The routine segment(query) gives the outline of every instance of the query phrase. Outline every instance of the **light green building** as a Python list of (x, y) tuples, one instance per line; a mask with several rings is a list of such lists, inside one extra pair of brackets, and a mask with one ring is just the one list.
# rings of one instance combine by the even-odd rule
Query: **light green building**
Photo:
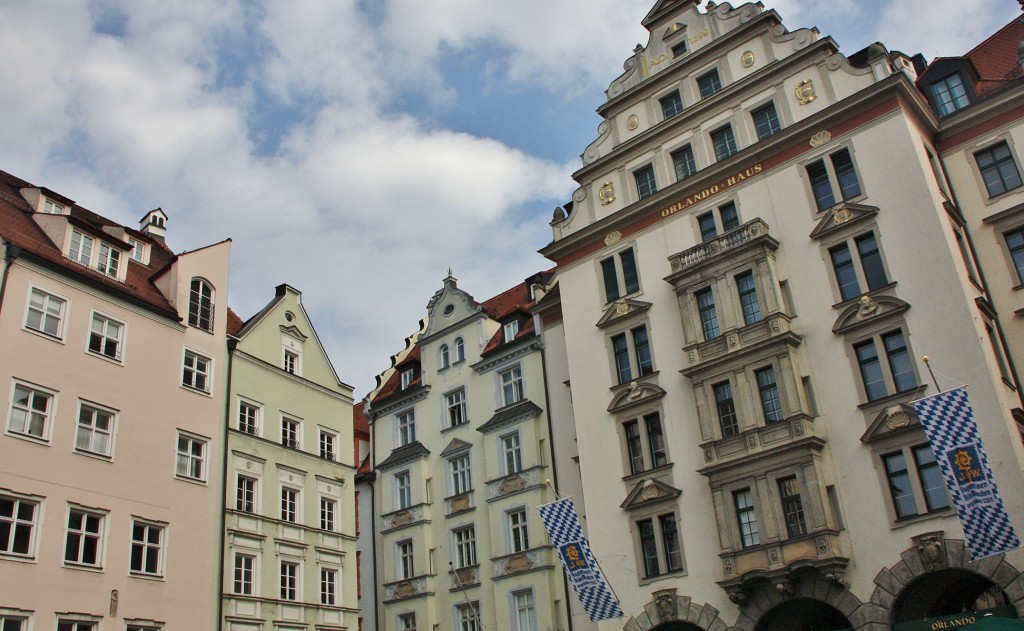
[(225, 467), (225, 506), (222, 585), (222, 628), (228, 630), (285, 629), (357, 629), (358, 618), (352, 410), (352, 388), (339, 380), (302, 305), (300, 292), (286, 285), (279, 285), (273, 300), (247, 322), (229, 321), (228, 420)]

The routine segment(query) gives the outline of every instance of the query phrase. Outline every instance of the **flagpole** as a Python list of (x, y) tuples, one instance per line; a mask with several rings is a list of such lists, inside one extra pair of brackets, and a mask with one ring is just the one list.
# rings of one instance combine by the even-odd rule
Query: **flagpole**
[(939, 384), (937, 379), (930, 365), (930, 360), (928, 355), (922, 356), (922, 360), (925, 364), (938, 393), (943, 391)]
[(550, 478), (544, 480), (544, 484), (550, 488), (554, 493), (556, 497), (556, 499), (561, 499), (560, 495), (554, 487)]
[(479, 612), (477, 609), (475, 601), (471, 601), (468, 596), (465, 585), (462, 582), (457, 570), (454, 568), (453, 563), (449, 560), (449, 565), (453, 574), (466, 601), (472, 608), (475, 616), (479, 625), (482, 626), (482, 620), (480, 620)]

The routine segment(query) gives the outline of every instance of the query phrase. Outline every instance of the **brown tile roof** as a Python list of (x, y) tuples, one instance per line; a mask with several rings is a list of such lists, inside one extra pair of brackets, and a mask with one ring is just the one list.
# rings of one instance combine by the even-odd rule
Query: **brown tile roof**
[(227, 333), (230, 335), (236, 335), (241, 331), (245, 324), (244, 320), (232, 309), (229, 306), (227, 317)]
[(353, 406), (353, 428), (356, 436), (369, 436), (369, 425), (368, 420), (365, 414), (365, 402), (359, 402)]
[(1024, 76), (1024, 72), (1018, 60), (1018, 47), (1024, 35), (1024, 18), (1018, 17), (1013, 20), (965, 55), (974, 65), (980, 77), (979, 94), (986, 92), (998, 87), (1000, 83)]
[(492, 318), (496, 319), (500, 319), (517, 309), (525, 309), (530, 302), (529, 288), (526, 283), (521, 283), (513, 287), (482, 303), (484, 307)]

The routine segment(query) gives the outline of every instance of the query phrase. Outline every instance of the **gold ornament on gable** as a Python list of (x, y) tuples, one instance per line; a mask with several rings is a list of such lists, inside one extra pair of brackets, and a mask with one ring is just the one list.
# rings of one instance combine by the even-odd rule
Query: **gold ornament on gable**
[(796, 96), (800, 105), (806, 105), (816, 100), (817, 96), (813, 81), (809, 79), (806, 79), (799, 83), (795, 89)]
[(598, 191), (598, 196), (602, 204), (605, 205), (615, 201), (616, 198), (614, 190), (614, 185), (610, 180), (601, 185)]
[(748, 68), (754, 65), (755, 61), (755, 56), (753, 51), (747, 50), (742, 53), (741, 59), (741, 63), (744, 68)]
[(632, 131), (637, 129), (639, 125), (639, 117), (635, 114), (631, 114), (627, 119), (626, 124), (628, 130)]

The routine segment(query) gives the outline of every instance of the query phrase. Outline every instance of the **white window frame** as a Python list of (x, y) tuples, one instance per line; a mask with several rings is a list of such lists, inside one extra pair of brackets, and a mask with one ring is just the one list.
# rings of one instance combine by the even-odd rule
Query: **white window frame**
[(283, 367), (284, 371), (290, 374), (301, 376), (301, 354), (292, 349), (285, 348), (283, 351)]
[[(66, 567), (81, 567), (102, 570), (104, 565), (107, 534), (107, 512), (95, 509), (83, 507), (75, 504), (69, 504), (65, 520), (65, 527), (64, 550), (61, 563)], [(83, 545), (86, 538), (96, 539), (96, 558), (94, 564), (82, 560), (84, 550)], [(68, 560), (67, 555), (70, 539), (72, 535), (77, 535), (79, 539), (77, 547), (78, 551), (75, 560)], [(82, 525), (76, 529), (72, 529), (70, 521), (74, 513), (82, 516)], [(87, 530), (86, 518), (94, 518), (98, 520), (98, 527), (97, 531)]]
[[(209, 444), (211, 439), (179, 429), (176, 434), (175, 447), (175, 478), (182, 480), (205, 484), (208, 478)], [(197, 460), (201, 466), (201, 473), (199, 477), (191, 475), (192, 465)], [(188, 441), (189, 449), (183, 452), (180, 445), (183, 439)], [(186, 472), (182, 472), (181, 466), (183, 457), (187, 459), (188, 466)], [(192, 449), (192, 445), (202, 445), (201, 453), (196, 455)]]
[[(86, 344), (86, 353), (93, 356), (118, 364), (124, 363), (127, 322), (94, 309), (91, 313), (89, 333)], [(114, 340), (116, 344), (116, 351), (113, 356), (105, 352), (108, 340)], [(109, 325), (114, 325), (120, 329), (117, 337), (107, 336)], [(100, 339), (99, 351), (92, 348), (94, 335)], [(97, 333), (96, 328), (98, 323), (102, 325), (102, 331)]]
[(398, 615), (397, 621), (398, 625), (397, 627), (398, 631), (417, 631), (416, 618), (416, 612), (410, 612), (408, 613), (403, 613)]
[[(167, 524), (135, 517), (132, 521), (132, 528), (130, 541), (129, 570), (130, 575), (139, 577), (160, 578), (164, 577), (165, 560), (167, 544)], [(156, 551), (157, 557), (157, 566), (154, 572), (132, 567), (134, 560), (136, 547), (141, 547), (143, 551), (143, 568), (146, 566), (145, 560), (148, 552)], [(135, 538), (135, 529), (139, 526), (143, 527), (147, 536), (151, 529), (159, 532), (159, 542), (154, 543), (145, 539), (141, 541)]]
[(66, 626), (63, 628), (69, 631), (98, 631), (101, 618), (84, 614), (61, 614), (57, 619), (57, 631), (64, 631), (61, 625), (71, 625), (70, 627)]
[(472, 475), (472, 465), (470, 455), (468, 452), (453, 457), (448, 460), (448, 464), (451, 496), (456, 496), (471, 492), (473, 490)]
[(454, 344), (455, 351), (454, 355), (454, 359), (453, 363), (457, 363), (461, 362), (465, 360), (465, 343), (463, 337), (457, 337)]
[(28, 631), (32, 622), (32, 611), (27, 611), (14, 609), (0, 608), (0, 629), (5, 629), (5, 625), (9, 622), (19, 624), (18, 631)]
[(302, 566), (301, 561), (293, 560), (281, 560), (279, 564), (279, 593), (280, 599), (284, 601), (295, 602), (300, 601), (302, 592), (301, 588)]
[[(68, 258), (77, 263), (87, 267), (91, 267), (93, 252), (97, 249), (95, 246), (96, 239), (92, 236), (84, 233), (76, 229), (72, 230), (68, 254)], [(76, 237), (79, 239), (76, 248)]]
[[(75, 439), (73, 450), (77, 453), (109, 459), (113, 459), (115, 441), (118, 422), (118, 411), (113, 409), (83, 400), (79, 400), (78, 413), (76, 420)], [(103, 432), (97, 428), (95, 422), (99, 415), (105, 415), (109, 417), (107, 431)], [(94, 440), (97, 435), (106, 437), (107, 442), (105, 450), (95, 449)], [(83, 425), (83, 414), (87, 411), (91, 413), (92, 425)], [(90, 437), (88, 446), (81, 445), (84, 430), (90, 432)]]
[[(26, 300), (25, 315), (22, 329), (53, 341), (64, 342), (70, 307), (70, 298), (33, 284), (29, 284)], [(57, 318), (57, 331), (52, 335), (46, 332), (45, 322), (47, 317)], [(40, 328), (35, 328), (29, 324), (29, 317), (32, 312), (38, 312), (40, 316)], [(40, 310), (33, 308), (32, 299), (35, 294), (43, 296), (43, 303)], [(60, 303), (60, 312), (55, 315), (48, 311), (50, 300)]]
[(139, 262), (144, 262), (145, 256), (145, 244), (138, 240), (129, 237), (127, 241), (133, 247), (129, 253), (129, 258)]
[(48, 198), (44, 198), (43, 203), (42, 212), (45, 214), (51, 214), (64, 215), (65, 205), (53, 201)]
[(521, 402), (526, 399), (523, 372), (521, 364), (515, 364), (497, 372), (501, 407), (507, 407)]
[(318, 442), (319, 454), (322, 459), (333, 462), (338, 462), (338, 454), (339, 438), (337, 433), (326, 429), (322, 427), (318, 427)]
[(399, 580), (408, 580), (415, 577), (415, 547), (412, 539), (406, 539), (395, 543), (396, 572)]
[(340, 598), (339, 589), (340, 584), (338, 579), (340, 574), (337, 568), (320, 566), (320, 589), (319, 604), (326, 606), (338, 606)]
[[(15, 379), (12, 383), (10, 394), (6, 431), (8, 435), (36, 442), (50, 443), (53, 423), (57, 410), (57, 392), (28, 382)], [(39, 435), (26, 430), (31, 428), (31, 415), (32, 403), (37, 395), (48, 398), (47, 410), (42, 414), (43, 420), (43, 428)], [(16, 406), (15, 398), (18, 388), (29, 391), (29, 403), (27, 407)], [(20, 430), (14, 428), (13, 423), (15, 409), (25, 411), (25, 420), (26, 426)]]
[(447, 368), (451, 365), (451, 354), (449, 346), (446, 344), (442, 344), (439, 348), (439, 368), (443, 370)]
[(293, 524), (300, 524), (302, 513), (302, 490), (296, 487), (282, 484), (280, 491), (280, 507), (279, 518), (281, 521)]
[(407, 470), (394, 473), (395, 507), (396, 510), (403, 510), (412, 507), (412, 496), (411, 473)]
[(121, 251), (100, 240), (96, 267), (97, 271), (106, 276), (116, 279), (120, 278), (120, 267)]
[(239, 595), (256, 595), (256, 590), (259, 583), (257, 579), (258, 559), (257, 555), (239, 551), (234, 551), (232, 586), (232, 593)]
[(499, 437), (500, 457), (501, 469), (504, 475), (510, 475), (522, 472), (524, 468), (521, 431), (516, 430)]
[[(193, 349), (186, 347), (183, 351), (182, 361), (181, 386), (187, 390), (208, 395), (213, 391), (214, 361), (212, 357)], [(205, 360), (205, 369), (200, 371), (198, 361)], [(200, 382), (199, 375), (205, 379), (203, 385), (198, 385)], [(191, 358), (192, 366), (188, 365)]]
[[(238, 402), (237, 424), (236, 429), (243, 433), (254, 436), (260, 436), (263, 428), (263, 406), (247, 399), (240, 398)], [(251, 421), (253, 432), (243, 427), (243, 414), (246, 408), (252, 411), (252, 415), (244, 414), (245, 424), (248, 425)]]
[[(460, 388), (444, 395), (446, 416), (445, 421), (445, 427), (449, 428), (464, 425), (468, 422), (468, 409), (465, 388)], [(458, 422), (455, 422), (456, 418), (462, 419)]]
[(529, 518), (529, 513), (524, 505), (506, 511), (505, 516), (506, 527), (508, 539), (508, 549), (510, 553), (525, 552), (530, 549)]
[(519, 323), (517, 319), (503, 324), (503, 334), (505, 343), (511, 343), (519, 333)]
[(410, 387), (411, 384), (414, 379), (415, 372), (413, 368), (409, 368), (401, 371), (400, 376), (400, 389), (404, 390)]
[(510, 592), (510, 603), (512, 618), (512, 631), (538, 631), (537, 625), (536, 604), (533, 589), (529, 588)]
[(259, 514), (259, 489), (260, 479), (254, 476), (238, 472), (236, 475), (236, 482), (235, 487), (236, 495), (235, 510), (249, 514)]
[(302, 445), (302, 423), (300, 419), (286, 414), (281, 414), (281, 419), (280, 423), (281, 431), (281, 445), (285, 447), (300, 450)]
[(332, 532), (337, 531), (339, 515), (338, 510), (339, 503), (337, 499), (332, 498), (320, 495), (320, 529), (325, 531)]
[(416, 427), (415, 412), (414, 407), (395, 414), (396, 446), (404, 446), (416, 442)]
[[(211, 333), (214, 327), (216, 296), (216, 288), (206, 278), (196, 276), (190, 279), (189, 288), (188, 313), (188, 325)], [(208, 311), (208, 317), (204, 322), (203, 311)], [(208, 288), (208, 296), (203, 295), (203, 288)], [(198, 292), (195, 288), (198, 283)]]
[[(0, 559), (30, 561), (35, 559), (37, 550), (38, 536), (42, 521), (43, 498), (5, 491), (0, 491), (0, 499), (11, 503), (11, 515), (0, 514), (0, 523), (7, 523), (8, 540), (0, 540)], [(13, 551), (15, 541), (18, 531), (28, 529), (28, 544), (26, 552), (22, 553)], [(33, 506), (31, 519), (25, 519), (19, 515), (22, 504)]]
[(471, 524), (469, 525), (452, 529), (451, 534), (452, 546), (452, 562), (455, 569), (461, 569), (471, 567), (478, 565), (475, 525)]
[(455, 605), (454, 619), (456, 623), (455, 627), (455, 631), (482, 631), (482, 627), (479, 606), (479, 601), (475, 601), (468, 603)]

